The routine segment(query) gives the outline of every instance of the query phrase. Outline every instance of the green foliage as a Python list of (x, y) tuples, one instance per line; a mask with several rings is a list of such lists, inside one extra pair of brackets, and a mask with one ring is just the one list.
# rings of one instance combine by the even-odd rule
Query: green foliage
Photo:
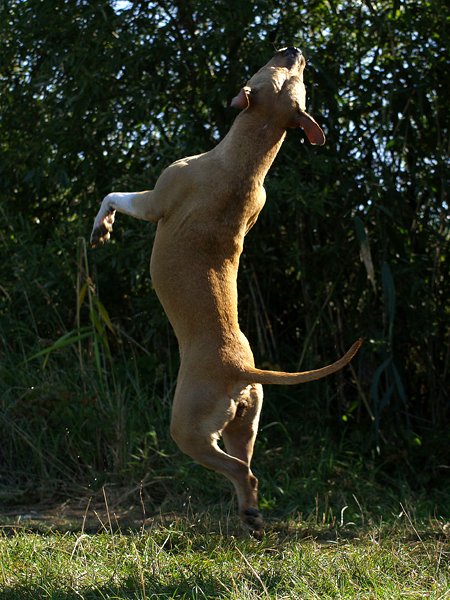
[[(241, 324), (254, 346), (258, 364), (291, 369), (315, 367), (335, 358), (359, 335), (367, 340), (351, 369), (328, 381), (288, 391), (268, 389), (263, 424), (283, 423), (295, 452), (302, 453), (296, 432), (327, 431), (338, 445), (343, 441), (370, 460), (377, 454), (385, 472), (406, 471), (415, 482), (419, 470), (430, 468), (428, 486), (439, 480), (448, 461), (449, 279), (448, 249), (449, 121), (449, 21), (444, 0), (391, 2), (291, 2), (285, 5), (265, 0), (246, 2), (149, 2), (6, 0), (0, 6), (0, 213), (4, 225), (0, 232), (0, 421), (2, 478), (20, 480), (25, 490), (40, 477), (47, 479), (119, 472), (141, 476), (138, 456), (173, 475), (164, 457), (171, 445), (165, 432), (177, 363), (177, 345), (152, 289), (147, 268), (154, 226), (119, 217), (111, 245), (95, 252), (84, 249), (101, 198), (110, 190), (151, 188), (162, 169), (174, 159), (211, 148), (228, 129), (235, 115), (227, 104), (251, 74), (271, 56), (274, 45), (298, 44), (307, 56), (308, 108), (328, 134), (325, 148), (316, 149), (302, 143), (302, 132), (291, 131), (267, 180), (268, 201), (258, 223), (248, 236), (239, 279)], [(261, 441), (271, 446), (275, 429), (268, 428)]]

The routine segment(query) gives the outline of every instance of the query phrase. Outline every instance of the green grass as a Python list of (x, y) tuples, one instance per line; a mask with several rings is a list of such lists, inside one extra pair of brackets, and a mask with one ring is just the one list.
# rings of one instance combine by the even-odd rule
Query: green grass
[(0, 595), (1, 599), (44, 598), (64, 599), (131, 598), (227, 598), (239, 600), (254, 598), (367, 598), (432, 598), (439, 599), (450, 598), (450, 550), (449, 525), (438, 518), (416, 523), (403, 511), (386, 523), (382, 520), (361, 527), (343, 520), (334, 527), (310, 521), (272, 522), (262, 542), (247, 537), (236, 522), (225, 514), (190, 514), (184, 517), (175, 516), (142, 521), (141, 526), (119, 529), (114, 515), (98, 516), (98, 533), (88, 533), (85, 518), (80, 528), (66, 533), (52, 529), (33, 531), (30, 525), (11, 521), (0, 536)]

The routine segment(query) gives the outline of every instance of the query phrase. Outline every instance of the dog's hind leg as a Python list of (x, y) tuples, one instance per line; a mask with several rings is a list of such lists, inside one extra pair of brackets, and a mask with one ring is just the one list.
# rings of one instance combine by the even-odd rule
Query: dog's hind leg
[(259, 419), (262, 406), (263, 396), (263, 390), (261, 384), (253, 384), (246, 387), (239, 395), (236, 399), (237, 403), (236, 413), (233, 420), (228, 423), (223, 432), (223, 438), (227, 452), (231, 455), (244, 461), (250, 466), (255, 441), (257, 434)]
[[(239, 413), (239, 405), (229, 396), (214, 397), (207, 401), (211, 392), (209, 388), (207, 395), (198, 388), (194, 396), (191, 391), (185, 394), (182, 389), (177, 389), (172, 416), (171, 434), (180, 449), (200, 464), (223, 475), (233, 483), (237, 495), (240, 519), (254, 532), (260, 532), (262, 528), (262, 519), (258, 509), (258, 481), (251, 471), (249, 464), (249, 450), (253, 448), (254, 434), (250, 434), (243, 425), (232, 427), (226, 436), (225, 444), (229, 446), (230, 452), (235, 451), (238, 456), (232, 456), (219, 448), (218, 443), (221, 433), (226, 431)], [(247, 441), (238, 442), (239, 433), (247, 436)]]
[(228, 454), (242, 460), (248, 466), (250, 475), (256, 498), (254, 504), (249, 507), (240, 508), (241, 518), (253, 529), (262, 529), (262, 516), (258, 509), (257, 498), (258, 480), (252, 473), (250, 469), (254, 446), (258, 430), (258, 425), (263, 399), (263, 392), (261, 384), (255, 384), (249, 386), (242, 390), (237, 400), (238, 404), (234, 419), (230, 421), (223, 431), (223, 440)]

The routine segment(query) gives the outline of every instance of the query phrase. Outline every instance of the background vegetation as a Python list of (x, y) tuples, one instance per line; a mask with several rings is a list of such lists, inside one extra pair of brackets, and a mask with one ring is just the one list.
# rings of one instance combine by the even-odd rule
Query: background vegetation
[(255, 466), (262, 479), (262, 505), (266, 510), (315, 511), (319, 497), (326, 511), (356, 495), (372, 505), (408, 490), (426, 499), (429, 510), (447, 511), (450, 437), (449, 418), (449, 265), (448, 250), (449, 120), (449, 19), (444, 0), (293, 1), (285, 4), (266, 0), (115, 2), (111, 0), (4, 0), (0, 5), (0, 248), (0, 500), (11, 503), (93, 492), (106, 483), (139, 490), (139, 481), (148, 507), (200, 497), (202, 502), (221, 499), (229, 486), (181, 457), (166, 433), (178, 362), (176, 342), (152, 289), (148, 269), (154, 226), (119, 217), (110, 246), (92, 252), (86, 244), (100, 200), (109, 191), (151, 188), (162, 169), (176, 158), (210, 149), (227, 131), (235, 115), (228, 103), (250, 75), (270, 58), (274, 46), (299, 45), (307, 57), (308, 108), (327, 133), (327, 146), (316, 149), (303, 142), (302, 131), (291, 131), (267, 180), (268, 202), (246, 245), (239, 277), (241, 326), (252, 341), (258, 365), (294, 370), (315, 367), (332, 360), (361, 335), (367, 342), (350, 369), (328, 380), (296, 388), (268, 388)]

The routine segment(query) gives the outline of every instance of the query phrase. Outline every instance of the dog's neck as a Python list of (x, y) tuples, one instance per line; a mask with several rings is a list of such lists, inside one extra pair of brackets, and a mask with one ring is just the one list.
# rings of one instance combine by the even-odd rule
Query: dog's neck
[(232, 177), (236, 177), (240, 180), (246, 180), (258, 186), (263, 184), (264, 179), (274, 160), (285, 138), (286, 130), (275, 125), (268, 119), (264, 119), (259, 115), (244, 109), (237, 117), (228, 133), (215, 149), (222, 156), (226, 156), (229, 164), (225, 166)]

